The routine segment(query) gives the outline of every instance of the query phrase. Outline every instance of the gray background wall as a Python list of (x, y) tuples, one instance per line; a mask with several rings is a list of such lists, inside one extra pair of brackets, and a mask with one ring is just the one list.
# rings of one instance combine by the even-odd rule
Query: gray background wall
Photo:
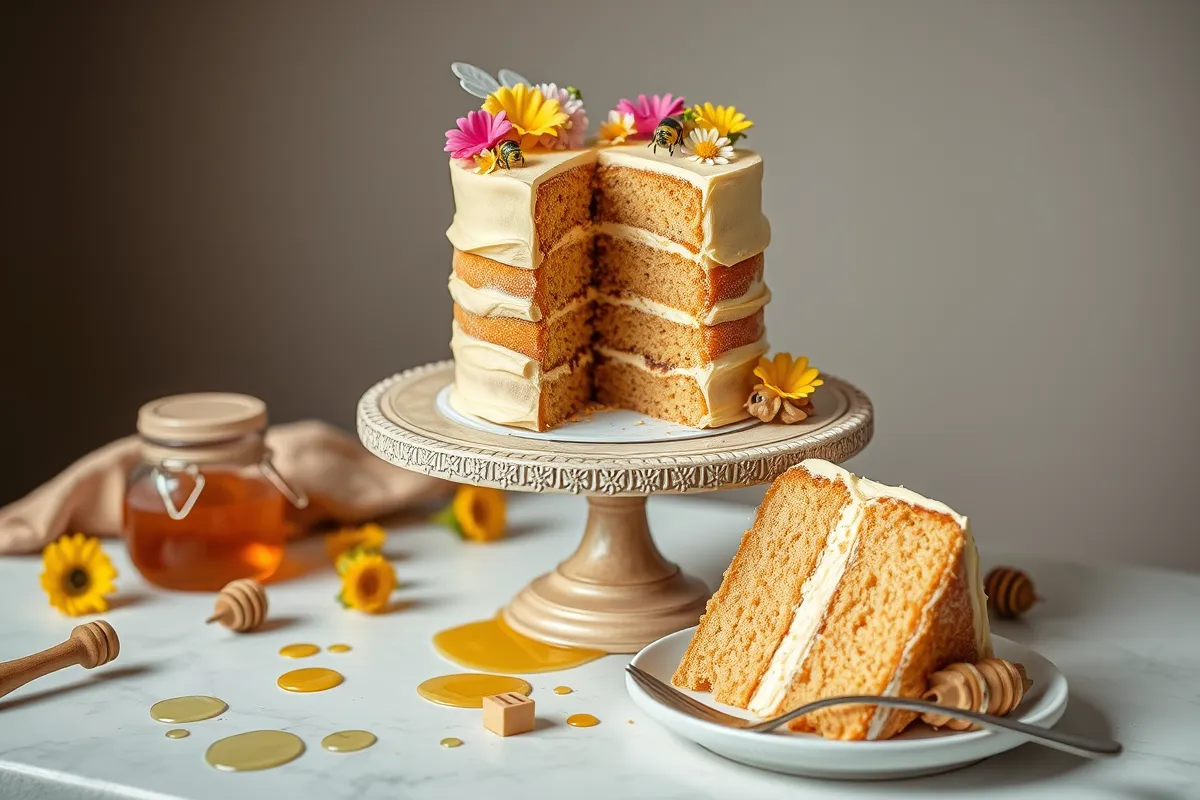
[(441, 133), (473, 105), (447, 71), (456, 58), (581, 86), (594, 122), (622, 96), (657, 90), (739, 105), (757, 122), (749, 141), (768, 161), (764, 200), (775, 231), (768, 257), (771, 340), (864, 387), (877, 404), (878, 437), (853, 468), (943, 498), (973, 518), (979, 540), (992, 550), (1037, 550), (1074, 558), (1200, 567), (1194, 517), (1200, 210), (1200, 4), (1188, 2), (726, 2), (503, 2), (481, 3), (33, 3), (6, 6), (0, 36), (4, 105), (3, 276), (0, 502), (13, 499), (87, 449), (130, 430), (139, 403), (166, 392), (235, 389), (264, 396), (278, 421), (316, 415), (350, 428), (358, 394), (385, 374), (449, 354), (448, 245), (442, 234), (452, 212)]

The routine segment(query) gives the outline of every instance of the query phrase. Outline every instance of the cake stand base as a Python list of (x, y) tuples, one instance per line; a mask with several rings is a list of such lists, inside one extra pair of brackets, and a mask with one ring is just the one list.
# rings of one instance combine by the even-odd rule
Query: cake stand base
[(588, 517), (581, 544), (573, 555), (551, 572), (536, 578), (503, 609), (504, 620), (515, 630), (534, 639), (565, 646), (580, 647), (614, 653), (633, 653), (664, 635), (697, 624), (710, 592), (702, 581), (683, 573), (678, 566), (666, 560), (654, 545), (645, 511), (647, 497), (588, 496)]

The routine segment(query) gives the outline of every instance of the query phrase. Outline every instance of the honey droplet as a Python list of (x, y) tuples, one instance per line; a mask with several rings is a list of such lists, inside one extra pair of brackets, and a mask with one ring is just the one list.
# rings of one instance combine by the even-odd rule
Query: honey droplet
[(461, 673), (435, 677), (421, 683), (417, 688), (418, 694), (426, 700), (439, 704), (462, 708), (482, 708), (482, 697), (511, 692), (527, 695), (532, 694), (532, 686), (524, 680), (509, 676), (473, 673)]
[(305, 668), (287, 672), (279, 677), (277, 683), (279, 687), (288, 691), (298, 693), (310, 693), (328, 690), (341, 684), (345, 678), (339, 673), (325, 668)]
[(331, 645), (327, 648), (328, 652), (335, 653), (343, 653), (350, 652), (352, 649), (351, 645), (339, 643)]
[(596, 717), (590, 714), (575, 714), (568, 717), (566, 721), (568, 725), (575, 727), (591, 727), (599, 724), (600, 720)]
[(303, 741), (293, 734), (276, 730), (260, 730), (235, 735), (215, 741), (206, 752), (205, 759), (212, 766), (223, 771), (253, 771), (271, 768), (290, 762), (302, 754), (305, 749)]
[(166, 732), (165, 737), (171, 739), (180, 739), (188, 737), (191, 733), (185, 729), (171, 729)]
[(559, 686), (554, 687), (553, 692), (558, 695), (565, 695), (570, 694), (574, 691), (571, 687), (565, 686)]
[(150, 710), (151, 718), (161, 722), (178, 724), (196, 722), (212, 718), (224, 713), (229, 707), (222, 699), (209, 696), (182, 696), (161, 701), (154, 704)]
[(333, 752), (354, 752), (368, 748), (377, 742), (377, 737), (368, 731), (356, 730), (348, 730), (330, 734), (323, 738), (321, 744), (324, 749)]
[(455, 748), (460, 746), (463, 744), (462, 740), (455, 737), (448, 737), (442, 739), (439, 744), (443, 747), (450, 748)]
[(314, 644), (304, 643), (297, 643), (284, 646), (279, 651), (279, 655), (283, 657), (295, 659), (309, 657), (315, 655), (320, 652), (320, 648)]

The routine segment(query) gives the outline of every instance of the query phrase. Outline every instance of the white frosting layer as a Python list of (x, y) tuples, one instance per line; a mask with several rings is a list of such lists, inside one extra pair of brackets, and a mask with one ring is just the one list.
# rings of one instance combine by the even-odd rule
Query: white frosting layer
[(755, 314), (771, 300), (771, 293), (762, 281), (755, 281), (746, 293), (739, 297), (718, 301), (703, 317), (697, 318), (683, 311), (637, 294), (597, 294), (597, 300), (602, 303), (627, 306), (657, 317), (682, 325), (694, 328), (716, 325), (744, 318)]
[(461, 159), (450, 159), (451, 182), (456, 206), (454, 218), (446, 236), (457, 250), (480, 255), (511, 266), (529, 269), (536, 268), (542, 260), (534, 219), (537, 190), (542, 183), (570, 169), (597, 161), (596, 150), (540, 151), (526, 155), (526, 165), (482, 175), (475, 173), (473, 162)]
[(491, 317), (508, 317), (536, 322), (541, 320), (543, 315), (532, 297), (523, 297), (507, 293), (494, 287), (474, 287), (452, 273), (448, 285), (449, 291), (455, 303), (469, 312), (478, 316)]
[[(570, 373), (574, 365), (568, 362), (544, 373), (538, 361), (506, 348), (468, 335), (454, 322), (451, 344), (455, 362), (455, 380), (449, 400), (456, 410), (502, 424), (525, 428), (537, 429), (542, 384), (564, 377)], [(579, 364), (590, 362), (592, 356), (587, 352)]]
[(753, 382), (752, 370), (757, 361), (769, 348), (768, 341), (764, 338), (756, 342), (723, 353), (717, 359), (698, 367), (680, 367), (663, 370), (651, 367), (642, 355), (598, 346), (596, 352), (615, 362), (631, 365), (657, 375), (681, 375), (691, 378), (697, 383), (708, 407), (708, 412), (695, 427), (717, 427), (747, 418), (749, 414), (743, 406)]
[[(794, 467), (835, 482), (840, 481), (848, 488), (851, 499), (828, 538), (814, 570), (801, 588), (801, 599), (788, 630), (774, 654), (747, 708), (763, 717), (777, 713), (794, 676), (802, 667), (815, 641), (833, 598), (834, 592), (851, 560), (866, 506), (885, 497), (950, 516), (963, 531), (963, 577), (968, 585), (977, 648), (982, 655), (990, 655), (991, 650), (985, 598), (979, 573), (978, 556), (967, 518), (944, 504), (902, 487), (892, 487), (859, 477), (828, 461), (809, 459)], [(952, 577), (947, 575), (924, 608), (917, 636), (907, 642), (900, 661), (884, 692), (884, 696), (894, 696), (899, 690), (903, 672), (911, 660), (913, 644), (930, 623), (930, 615)], [(868, 738), (875, 738), (882, 730), (888, 715), (887, 710), (877, 709), (869, 725)]]
[(542, 183), (570, 169), (591, 163), (632, 168), (671, 176), (687, 181), (701, 191), (703, 240), (699, 255), (683, 248), (687, 256), (729, 266), (765, 250), (770, 240), (770, 226), (761, 210), (762, 159), (755, 152), (738, 149), (736, 160), (728, 165), (706, 166), (661, 150), (656, 154), (642, 143), (595, 149), (533, 152), (526, 155), (526, 165), (485, 175), (475, 174), (473, 162), (461, 159), (450, 159), (450, 170), (456, 210), (447, 236), (457, 250), (473, 253), (519, 268), (535, 269), (542, 260), (534, 219), (537, 190)]

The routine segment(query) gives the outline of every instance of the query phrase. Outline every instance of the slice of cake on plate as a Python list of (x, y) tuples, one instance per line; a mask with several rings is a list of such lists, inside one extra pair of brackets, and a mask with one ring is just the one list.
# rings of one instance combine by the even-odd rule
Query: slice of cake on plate
[[(909, 490), (868, 481), (824, 460), (808, 460), (780, 476), (768, 490), (752, 529), (747, 531), (718, 591), (714, 594), (672, 682), (684, 688), (711, 691), (714, 698), (770, 718), (822, 697), (858, 694), (920, 698), (929, 674), (952, 662), (973, 662), (992, 654), (977, 552), (966, 518), (944, 505)], [(903, 730), (917, 715), (869, 706), (849, 706), (815, 712), (791, 723), (791, 728), (837, 739), (886, 739)]]

